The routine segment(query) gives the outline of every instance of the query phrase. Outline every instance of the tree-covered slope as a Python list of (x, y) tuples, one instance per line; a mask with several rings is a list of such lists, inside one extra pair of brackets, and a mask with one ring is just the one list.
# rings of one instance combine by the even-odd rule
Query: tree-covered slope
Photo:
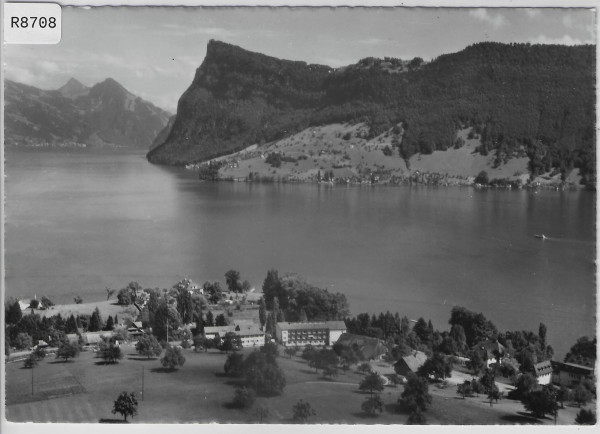
[(277, 59), (212, 40), (208, 46), (207, 55), (192, 84), (180, 99), (177, 116), (164, 143), (155, 147), (148, 155), (149, 160), (156, 163), (179, 164), (202, 161), (237, 150), (249, 145), (282, 138), (297, 132), (310, 125), (322, 125), (337, 122), (366, 122), (373, 137), (401, 122), (403, 126), (402, 140), (399, 144), (401, 155), (407, 158), (416, 153), (429, 153), (454, 147), (459, 128), (472, 127), (482, 137), (481, 153), (495, 152), (499, 162), (518, 154), (530, 156), (530, 170), (535, 174), (555, 168), (565, 173), (575, 166), (581, 168), (586, 182), (594, 179), (595, 67), (595, 48), (591, 46), (574, 46), (485, 43), (475, 44), (457, 53), (444, 55), (425, 65), (419, 58), (409, 62), (396, 59), (364, 59), (355, 65), (337, 69)]

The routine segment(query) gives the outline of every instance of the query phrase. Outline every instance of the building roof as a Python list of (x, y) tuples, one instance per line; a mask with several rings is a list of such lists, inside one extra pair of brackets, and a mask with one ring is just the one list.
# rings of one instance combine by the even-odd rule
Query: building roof
[(495, 352), (502, 356), (504, 355), (506, 351), (504, 346), (498, 342), (498, 340), (488, 340), (478, 343), (473, 346), (473, 350), (483, 350), (487, 359), (495, 359), (496, 357)]
[(562, 371), (580, 375), (586, 376), (594, 374), (594, 367), (590, 367), (576, 364), (572, 363), (567, 363), (555, 361), (551, 362), (553, 370), (558, 371)]
[(427, 355), (420, 351), (415, 351), (407, 356), (401, 358), (396, 364), (401, 363), (405, 363), (408, 368), (413, 372), (415, 372), (424, 364), (427, 359)]
[(205, 327), (204, 331), (205, 335), (208, 334), (219, 334), (219, 336), (224, 337), (228, 333), (232, 332), (240, 336), (259, 335), (265, 334), (260, 329), (257, 324), (252, 321), (245, 320), (243, 321), (237, 321), (232, 325), (225, 326)]
[(387, 348), (382, 341), (376, 338), (348, 333), (343, 333), (336, 343), (338, 343), (347, 346), (352, 346), (356, 344), (366, 359), (374, 359), (387, 352)]
[(277, 325), (281, 330), (316, 330), (320, 329), (337, 330), (344, 330), (348, 329), (343, 321), (326, 321), (322, 322), (308, 322), (304, 323), (300, 322), (296, 322), (292, 323), (288, 322), (278, 322)]
[(539, 377), (544, 375), (551, 374), (553, 370), (551, 361), (550, 360), (546, 360), (538, 363), (534, 365), (534, 372), (536, 377)]

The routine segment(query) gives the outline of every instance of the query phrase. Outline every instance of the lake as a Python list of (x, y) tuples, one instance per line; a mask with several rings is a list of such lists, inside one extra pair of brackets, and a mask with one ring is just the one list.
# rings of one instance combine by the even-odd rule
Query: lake
[[(146, 287), (170, 287), (185, 276), (197, 282), (224, 278), (225, 271), (234, 268), (259, 291), (269, 268), (298, 273), (314, 284), (346, 295), (353, 313), (391, 311), (413, 318), (430, 318), (436, 328), (446, 329), (452, 306), (458, 305), (483, 313), (502, 330), (537, 330), (540, 322), (547, 324), (549, 340), (561, 358), (579, 336), (595, 334), (595, 220), (595, 192), (475, 190), (471, 188), (389, 187), (230, 183), (200, 182), (192, 171), (150, 165), (141, 154), (116, 153), (6, 150), (5, 254), (7, 295), (27, 299), (45, 294), (57, 303), (69, 303), (79, 293), (85, 302), (105, 300), (105, 287), (120, 288), (134, 280)], [(541, 232), (550, 237), (547, 241), (532, 237)]]

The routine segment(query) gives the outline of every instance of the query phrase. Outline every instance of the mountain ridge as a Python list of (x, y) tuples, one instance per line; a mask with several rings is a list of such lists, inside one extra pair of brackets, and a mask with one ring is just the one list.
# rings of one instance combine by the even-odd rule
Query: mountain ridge
[(10, 80), (5, 80), (5, 143), (10, 146), (103, 146), (141, 148), (148, 149), (156, 136), (167, 124), (170, 114), (130, 92), (114, 79), (109, 78), (90, 87), (86, 86), (72, 77), (62, 86), (55, 90), (45, 90)]
[(182, 164), (196, 163), (244, 149), (249, 146), (279, 140), (308, 127), (336, 123), (367, 123), (369, 137), (375, 137), (397, 124), (402, 124), (405, 133), (395, 145), (403, 159), (453, 147), (458, 139), (457, 132), (470, 127), (481, 137), (480, 153), (495, 153), (499, 164), (519, 151), (527, 155), (532, 176), (554, 168), (565, 175), (574, 167), (579, 168), (588, 184), (595, 178), (595, 50), (591, 45), (569, 47), (554, 45), (506, 44), (489, 42), (474, 44), (456, 53), (445, 54), (427, 63), (416, 57), (411, 61), (390, 58), (380, 59), (368, 58), (343, 68), (337, 68), (279, 59), (220, 42), (209, 41), (207, 54), (188, 89), (181, 96), (173, 126), (162, 144), (156, 144), (148, 154), (149, 161), (162, 164)]

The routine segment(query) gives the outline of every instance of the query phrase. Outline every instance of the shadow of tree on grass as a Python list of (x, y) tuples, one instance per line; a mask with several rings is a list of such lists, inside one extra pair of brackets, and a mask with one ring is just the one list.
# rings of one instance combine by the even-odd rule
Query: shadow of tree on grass
[(100, 420), (99, 418), (99, 423), (116, 424), (128, 424), (129, 422), (122, 419), (106, 418), (101, 418)]
[(527, 413), (523, 412), (517, 412), (517, 414), (507, 415), (502, 416), (500, 419), (511, 423), (518, 424), (542, 424), (541, 420), (534, 417)]

